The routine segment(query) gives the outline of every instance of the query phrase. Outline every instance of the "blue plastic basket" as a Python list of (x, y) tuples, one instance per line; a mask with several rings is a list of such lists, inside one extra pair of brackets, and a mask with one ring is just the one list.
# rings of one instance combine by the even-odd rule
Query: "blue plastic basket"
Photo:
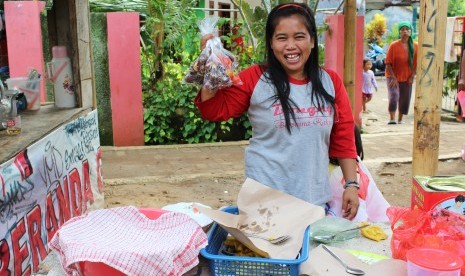
[[(214, 223), (208, 238), (208, 246), (200, 251), (202, 256), (209, 260), (210, 269), (211, 275), (224, 276), (277, 276), (284, 275), (299, 276), (299, 265), (308, 259), (309, 251), (310, 227), (307, 228), (304, 235), (303, 246), (297, 259), (275, 259), (255, 257), (246, 257), (219, 255), (219, 251), (228, 234), (225, 230), (216, 223)], [(234, 214), (238, 214), (238, 207), (225, 207), (223, 211)]]

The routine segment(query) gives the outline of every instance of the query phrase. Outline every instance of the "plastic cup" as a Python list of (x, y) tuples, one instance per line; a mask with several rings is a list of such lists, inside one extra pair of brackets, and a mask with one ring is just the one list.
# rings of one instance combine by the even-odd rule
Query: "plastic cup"
[(8, 135), (17, 135), (21, 133), (21, 119), (20, 115), (18, 115), (14, 117), (10, 117), (7, 121), (7, 128), (6, 130)]
[(460, 276), (460, 272), (463, 262), (459, 256), (450, 252), (444, 250), (428, 248), (415, 248), (407, 251), (407, 260), (408, 276)]

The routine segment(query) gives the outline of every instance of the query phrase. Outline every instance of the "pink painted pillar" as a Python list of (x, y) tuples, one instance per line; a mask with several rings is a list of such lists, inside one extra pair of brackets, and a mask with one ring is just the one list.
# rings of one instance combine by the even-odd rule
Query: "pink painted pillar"
[(29, 68), (35, 68), (42, 76), (41, 82), (40, 95), (41, 102), (46, 102), (46, 93), (44, 73), (44, 63), (41, 28), (40, 13), (45, 9), (45, 2), (41, 1), (4, 1), (5, 21), (8, 53), (10, 77), (22, 77), (27, 76)]
[(325, 34), (325, 67), (335, 70), (341, 78), (343, 78), (344, 70), (344, 15), (334, 15), (332, 16), (326, 16), (326, 22), (329, 26), (329, 30)]
[(142, 94), (141, 73), (139, 29), (139, 14), (136, 12), (112, 12), (107, 14), (108, 52), (110, 92), (112, 115), (113, 136), (114, 146), (135, 146), (144, 145), (144, 128), (143, 115)]
[[(326, 17), (326, 22), (329, 26), (330, 32), (325, 34), (325, 67), (335, 70), (343, 79), (344, 71), (344, 15), (333, 15)], [(364, 16), (357, 16), (356, 43), (356, 59), (355, 96), (355, 114), (358, 115), (354, 117), (355, 123), (360, 127), (362, 123), (360, 114), (362, 110), (362, 96), (363, 68), (363, 57), (364, 29)]]

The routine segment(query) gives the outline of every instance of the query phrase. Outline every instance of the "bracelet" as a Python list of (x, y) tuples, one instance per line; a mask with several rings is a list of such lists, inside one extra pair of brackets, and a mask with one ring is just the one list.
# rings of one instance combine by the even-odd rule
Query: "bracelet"
[(359, 183), (357, 181), (353, 180), (350, 180), (346, 181), (343, 187), (345, 189), (349, 187), (354, 187), (358, 189), (360, 188), (359, 185)]

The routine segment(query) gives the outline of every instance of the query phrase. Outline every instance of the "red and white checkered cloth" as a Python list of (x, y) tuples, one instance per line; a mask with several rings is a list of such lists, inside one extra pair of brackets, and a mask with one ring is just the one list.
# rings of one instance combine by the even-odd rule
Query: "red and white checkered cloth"
[(62, 266), (68, 275), (78, 275), (77, 263), (83, 261), (102, 262), (128, 275), (181, 275), (197, 265), (199, 251), (207, 245), (208, 240), (206, 235), (198, 224), (188, 216), (182, 213), (170, 212), (165, 213), (155, 220), (150, 220), (134, 206), (97, 210), (85, 215), (73, 218), (64, 224), (57, 232), (49, 243), (50, 247), (58, 252)]

